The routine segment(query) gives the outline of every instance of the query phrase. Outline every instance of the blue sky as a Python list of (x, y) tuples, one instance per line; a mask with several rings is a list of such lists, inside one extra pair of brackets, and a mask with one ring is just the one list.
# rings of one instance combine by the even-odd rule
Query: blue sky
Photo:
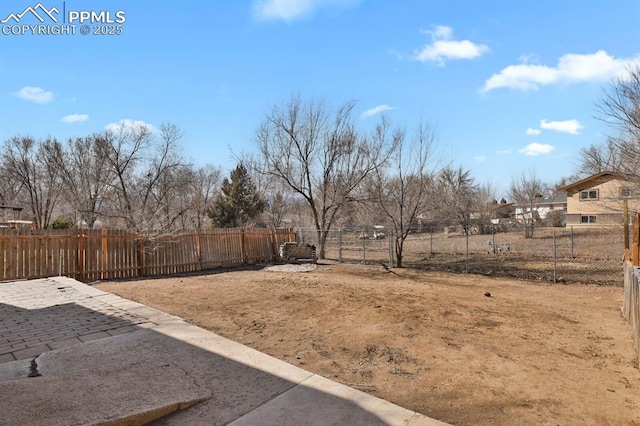
[[(630, 62), (640, 58), (640, 3), (637, 0), (458, 1), (459, 0), (13, 1), (0, 3), (0, 142), (16, 135), (65, 138), (98, 133), (114, 123), (139, 121), (157, 127), (164, 122), (175, 124), (185, 133), (182, 141), (185, 156), (197, 164), (220, 165), (226, 172), (235, 166), (234, 154), (252, 151), (253, 137), (269, 108), (299, 94), (303, 99), (323, 99), (335, 107), (349, 99), (357, 101), (355, 120), (363, 131), (373, 128), (381, 113), (410, 130), (422, 118), (438, 127), (438, 154), (470, 170), (478, 183), (492, 182), (502, 196), (513, 176), (532, 170), (548, 184), (574, 172), (580, 149), (601, 141), (614, 130), (598, 119), (595, 105), (612, 78), (619, 76)], [(33, 35), (24, 25), (75, 25), (75, 34)], [(94, 35), (103, 23), (121, 35)], [(90, 34), (81, 35), (81, 25), (89, 25)], [(80, 12), (87, 12), (88, 20), (79, 23)], [(26, 8), (33, 7), (44, 23)]]

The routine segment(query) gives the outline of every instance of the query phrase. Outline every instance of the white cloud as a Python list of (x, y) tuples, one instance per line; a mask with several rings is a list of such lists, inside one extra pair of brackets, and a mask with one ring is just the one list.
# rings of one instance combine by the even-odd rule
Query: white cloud
[(156, 130), (154, 126), (143, 121), (139, 120), (123, 119), (116, 123), (110, 123), (105, 126), (105, 130), (115, 133), (125, 132), (129, 132), (135, 130), (145, 127), (151, 132), (155, 132)]
[(473, 157), (473, 160), (478, 162), (482, 162), (486, 161), (487, 157), (483, 155), (479, 155), (481, 156), (477, 156)]
[(514, 152), (513, 151), (512, 149), (506, 149), (504, 150), (498, 150), (497, 153), (499, 155), (508, 155)]
[(535, 156), (543, 154), (547, 154), (555, 150), (554, 146), (546, 144), (535, 143), (531, 143), (519, 151), (521, 153), (527, 156)]
[(336, 8), (345, 8), (357, 4), (360, 0), (254, 0), (252, 7), (254, 18), (263, 21), (274, 21), (281, 20), (287, 22), (291, 22), (300, 19), (307, 18), (315, 13), (318, 9), (331, 7)]
[(365, 111), (361, 114), (361, 118), (367, 118), (379, 113), (386, 111), (396, 109), (393, 107), (391, 107), (385, 104), (383, 104), (370, 109), (369, 109)]
[(553, 67), (526, 63), (508, 66), (498, 73), (486, 80), (482, 91), (486, 92), (500, 88), (510, 88), (522, 90), (537, 90), (539, 86), (557, 83), (592, 82), (600, 82), (609, 80), (623, 75), (627, 67), (638, 58), (615, 58), (602, 49), (592, 54), (566, 54), (559, 58), (557, 66)]
[(576, 135), (578, 134), (579, 130), (583, 128), (579, 121), (574, 119), (565, 121), (549, 121), (545, 119), (540, 121), (540, 126), (542, 129), (549, 130)]
[(526, 134), (529, 135), (536, 136), (541, 134), (541, 130), (537, 129), (529, 128), (526, 129)]
[(74, 123), (87, 121), (89, 119), (89, 115), (85, 114), (73, 114), (65, 116), (60, 120), (60, 122), (67, 123)]
[(413, 59), (423, 62), (433, 62), (442, 66), (449, 59), (472, 59), (480, 56), (489, 50), (488, 46), (476, 44), (468, 40), (452, 40), (452, 27), (444, 26), (436, 26), (434, 30), (430, 31), (420, 31), (426, 34), (430, 34), (433, 42), (424, 46), (413, 55)]
[(535, 54), (524, 54), (519, 57), (521, 63), (525, 63), (523, 64), (530, 63), (537, 63), (539, 60), (537, 55)]
[(26, 86), (16, 92), (12, 94), (19, 98), (41, 104), (47, 103), (51, 102), (54, 98), (54, 94), (50, 91), (46, 91), (40, 87)]

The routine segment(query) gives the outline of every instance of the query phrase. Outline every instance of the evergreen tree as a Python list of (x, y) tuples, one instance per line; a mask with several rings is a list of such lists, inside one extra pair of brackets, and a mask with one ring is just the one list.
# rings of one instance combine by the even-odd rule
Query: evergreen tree
[(214, 227), (224, 228), (243, 227), (252, 224), (262, 213), (266, 206), (266, 202), (258, 193), (244, 165), (241, 163), (230, 173), (230, 180), (225, 178), (222, 184), (221, 189), (222, 193), (218, 195), (208, 211), (208, 215), (212, 219)]

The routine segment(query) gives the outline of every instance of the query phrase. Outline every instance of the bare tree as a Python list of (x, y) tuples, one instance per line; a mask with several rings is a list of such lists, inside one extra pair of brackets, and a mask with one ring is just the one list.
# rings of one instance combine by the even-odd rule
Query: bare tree
[(251, 179), (259, 193), (263, 194), (266, 203), (262, 218), (262, 222), (267, 226), (278, 228), (285, 226), (286, 217), (293, 212), (294, 194), (289, 186), (283, 183), (283, 181), (269, 174), (261, 173), (267, 168), (259, 165), (263, 159), (252, 157), (249, 153), (237, 159), (239, 163), (245, 163), (244, 159), (249, 159), (246, 163), (246, 167), (250, 173)]
[(637, 170), (640, 166), (640, 61), (629, 66), (624, 74), (613, 81), (609, 87), (603, 91), (602, 97), (596, 106), (600, 118), (611, 126), (615, 133), (608, 136), (605, 142), (600, 145), (594, 144), (582, 150), (578, 170), (582, 175), (591, 175), (606, 171), (611, 172), (623, 173), (629, 176), (633, 176), (640, 182), (640, 174)]
[(607, 91), (606, 89), (601, 100), (597, 106), (599, 112), (605, 120), (615, 126), (619, 132), (628, 135), (629, 139), (636, 143), (640, 143), (640, 61), (637, 61), (627, 68), (625, 73), (614, 81)]
[(7, 206), (14, 206), (19, 207), (26, 203), (27, 199), (24, 197), (22, 189), (23, 185), (20, 179), (12, 173), (8, 168), (3, 166), (4, 167), (0, 167), (0, 205)]
[(283, 188), (274, 189), (268, 193), (267, 204), (265, 211), (265, 222), (276, 229), (284, 226), (287, 213), (289, 212), (292, 199), (291, 193)]
[(135, 191), (132, 186), (140, 165), (144, 161), (147, 150), (151, 143), (152, 134), (151, 129), (146, 126), (136, 126), (128, 129), (124, 124), (116, 131), (107, 131), (104, 136), (105, 143), (101, 145), (100, 156), (107, 165), (109, 173), (105, 180), (107, 191), (102, 195), (103, 207), (102, 214), (112, 220), (121, 220), (124, 225), (132, 230), (137, 230), (140, 226), (136, 219), (136, 205), (134, 201)]
[(261, 159), (254, 165), (263, 174), (271, 175), (304, 199), (312, 217), (319, 245), (318, 257), (322, 259), (325, 255), (326, 241), (329, 231), (347, 203), (354, 202), (354, 191), (370, 173), (386, 161), (390, 148), (359, 135), (353, 125), (351, 116), (354, 102), (343, 103), (332, 115), (323, 102), (305, 102), (294, 96), (285, 106), (276, 106), (268, 113), (257, 134), (255, 140)]
[(587, 176), (596, 174), (602, 172), (608, 172), (623, 173), (632, 176), (636, 176), (640, 177), (637, 171), (640, 166), (640, 141), (631, 139), (628, 133), (622, 133), (614, 137), (609, 136), (604, 144), (593, 144), (586, 148), (581, 149), (580, 154), (580, 160), (578, 166), (578, 174), (581, 176)]
[(539, 179), (534, 171), (530, 171), (528, 174), (524, 172), (518, 176), (512, 178), (512, 182), (510, 188), (510, 197), (515, 202), (520, 213), (521, 218), (524, 224), (525, 234), (525, 238), (532, 238), (534, 233), (534, 229), (537, 218), (536, 201), (542, 197), (547, 190), (547, 186)]
[(99, 218), (110, 226), (154, 236), (192, 227), (202, 229), (205, 225), (207, 209), (218, 189), (221, 171), (212, 165), (196, 169), (183, 160), (179, 144), (181, 133), (175, 125), (162, 125), (157, 132), (145, 126), (131, 127), (123, 125), (119, 130), (70, 139), (63, 145), (52, 139), (37, 141), (29, 137), (15, 137), (5, 142), (1, 160), (0, 204), (29, 205), (31, 217), (39, 228), (51, 227), (53, 216), (62, 214), (63, 222), (91, 228)]
[(98, 217), (101, 198), (107, 189), (108, 163), (104, 161), (100, 154), (106, 142), (104, 136), (96, 134), (88, 137), (69, 139), (66, 145), (55, 152), (51, 159), (59, 171), (62, 184), (64, 188), (63, 196), (70, 210), (71, 216), (75, 218), (75, 226), (92, 228)]
[(14, 181), (19, 182), (23, 189), (27, 192), (33, 220), (38, 228), (45, 229), (49, 227), (56, 207), (61, 195), (60, 174), (55, 164), (51, 159), (55, 157), (61, 148), (59, 143), (54, 138), (39, 142), (30, 137), (14, 137), (5, 142), (2, 157), (2, 161), (7, 173)]
[(207, 210), (214, 199), (220, 186), (221, 176), (220, 168), (209, 164), (195, 169), (191, 168), (184, 170), (183, 178), (186, 180), (186, 192), (179, 194), (179, 198), (181, 205), (189, 206), (189, 214), (182, 217), (183, 223), (183, 228), (192, 227), (196, 229), (201, 230), (205, 228), (208, 220)]
[(412, 226), (416, 221), (419, 215), (433, 207), (428, 205), (427, 200), (432, 199), (433, 168), (435, 164), (433, 157), (433, 152), (435, 137), (435, 132), (432, 126), (423, 123), (419, 124), (412, 140), (407, 144), (405, 137), (405, 131), (401, 129), (392, 130), (387, 120), (383, 118), (377, 126), (372, 138), (378, 145), (396, 147), (385, 167), (377, 167), (375, 170), (372, 190), (375, 209), (381, 213), (387, 223), (391, 225), (393, 231), (396, 266), (403, 267), (403, 260), (404, 244)]
[(478, 228), (480, 234), (490, 233), (492, 229), (492, 224), (491, 220), (494, 219), (498, 205), (496, 198), (496, 191), (494, 186), (490, 182), (476, 186), (475, 201), (473, 209), (475, 214), (477, 215), (476, 220), (479, 230)]
[(178, 218), (185, 212), (185, 206), (176, 208), (172, 198), (184, 188), (178, 184), (186, 183), (176, 178), (185, 164), (179, 151), (178, 141), (182, 137), (179, 129), (172, 125), (161, 125), (159, 135), (154, 135), (148, 127), (144, 126), (129, 128), (124, 126), (116, 132), (106, 132), (105, 137), (106, 142), (102, 147), (101, 156), (108, 166), (107, 188), (103, 200), (102, 214), (114, 221), (119, 221), (129, 229), (136, 232), (155, 233), (170, 232)]
[(465, 170), (461, 167), (457, 168), (447, 167), (441, 171), (438, 177), (438, 193), (443, 214), (453, 219), (457, 225), (461, 225), (465, 233), (470, 232), (471, 216), (477, 206), (477, 197), (478, 187), (475, 183), (470, 170)]

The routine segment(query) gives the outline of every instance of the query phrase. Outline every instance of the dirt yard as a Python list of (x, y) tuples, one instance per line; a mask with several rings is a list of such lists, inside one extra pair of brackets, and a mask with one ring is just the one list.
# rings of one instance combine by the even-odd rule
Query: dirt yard
[(312, 272), (276, 272), (261, 270), (225, 271), (208, 275), (94, 284), (99, 288), (171, 313), (202, 327), (293, 364), (442, 421), (457, 425), (543, 424), (554, 425), (640, 425), (640, 373), (630, 330), (621, 315), (623, 288), (586, 285), (540, 284), (474, 275), (458, 275), (402, 269), (348, 265), (320, 265)]

